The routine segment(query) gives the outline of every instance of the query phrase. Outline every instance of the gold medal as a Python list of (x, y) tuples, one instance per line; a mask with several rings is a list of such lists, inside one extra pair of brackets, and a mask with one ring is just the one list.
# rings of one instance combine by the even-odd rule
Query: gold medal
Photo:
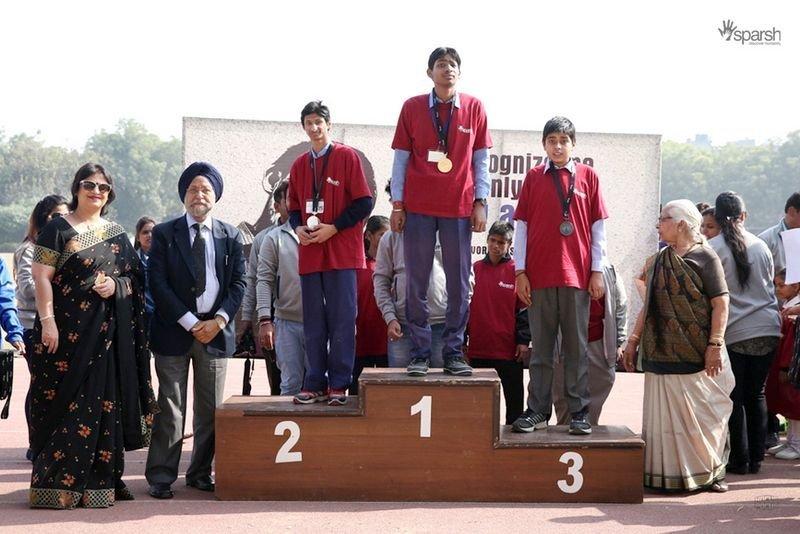
[(437, 164), (437, 168), (440, 172), (444, 173), (448, 173), (452, 170), (453, 164), (451, 160), (445, 156), (440, 160), (439, 160)]

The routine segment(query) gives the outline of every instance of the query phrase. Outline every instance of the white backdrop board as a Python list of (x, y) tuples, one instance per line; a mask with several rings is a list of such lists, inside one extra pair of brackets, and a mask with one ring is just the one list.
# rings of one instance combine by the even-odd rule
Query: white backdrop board
[[(294, 159), (309, 147), (305, 133), (298, 122), (255, 121), (184, 117), (183, 125), (184, 163), (203, 160), (213, 163), (221, 172), (225, 181), (225, 192), (215, 211), (215, 216), (236, 225), (246, 224), (259, 230), (272, 215), (270, 190), (280, 179), (285, 178)], [(578, 131), (574, 156), (593, 166), (599, 174), (610, 217), (607, 226), (610, 259), (624, 280), (632, 301), (632, 311), (640, 309), (639, 299), (634, 295), (633, 278), (641, 269), (645, 258), (656, 250), (657, 236), (654, 227), (660, 206), (660, 189), (661, 137), (656, 135), (585, 133)], [(490, 152), (490, 171), (492, 183), (489, 205), (488, 224), (500, 218), (510, 221), (526, 171), (539, 163), (544, 155), (540, 131), (491, 130), (494, 148)], [(332, 138), (360, 151), (370, 188), (377, 192), (374, 213), (388, 216), (391, 208), (384, 188), (390, 176), (393, 157), (391, 146), (394, 126), (334, 124)], [(473, 259), (478, 260), (485, 252), (486, 232), (473, 236)]]

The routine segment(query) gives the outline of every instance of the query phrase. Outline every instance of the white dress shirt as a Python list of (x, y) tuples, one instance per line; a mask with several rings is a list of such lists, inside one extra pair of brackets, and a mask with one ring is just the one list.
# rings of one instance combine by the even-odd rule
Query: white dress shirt
[[(192, 226), (198, 222), (205, 242), (205, 260), (206, 282), (205, 290), (196, 300), (196, 312), (202, 314), (211, 312), (220, 290), (220, 284), (217, 276), (215, 264), (215, 251), (211, 216), (207, 217), (203, 222), (197, 221), (188, 213), (185, 215), (189, 230), (189, 247), (192, 248), (197, 232)], [(178, 320), (179, 324), (189, 332), (199, 320), (190, 310)], [(221, 309), (215, 313), (224, 318), (226, 325), (229, 320), (227, 313)]]

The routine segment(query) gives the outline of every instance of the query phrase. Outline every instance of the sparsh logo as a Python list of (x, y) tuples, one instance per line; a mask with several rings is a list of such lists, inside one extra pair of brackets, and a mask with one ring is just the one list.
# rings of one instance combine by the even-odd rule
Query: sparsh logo
[(743, 45), (745, 44), (754, 45), (780, 45), (782, 37), (781, 31), (774, 26), (770, 29), (741, 29), (730, 19), (721, 21), (723, 26), (717, 29), (721, 37), (726, 41), (731, 41), (738, 42)]
[(729, 20), (723, 21), (723, 27), (718, 29), (720, 34), (726, 41), (730, 41), (734, 31), (738, 28), (736, 26), (731, 19), (727, 19)]

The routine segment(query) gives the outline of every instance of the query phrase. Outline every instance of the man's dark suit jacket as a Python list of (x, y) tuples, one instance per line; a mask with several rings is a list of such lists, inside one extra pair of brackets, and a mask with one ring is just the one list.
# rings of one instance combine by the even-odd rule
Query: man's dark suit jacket
[[(190, 247), (189, 230), (185, 215), (176, 219), (156, 225), (153, 229), (149, 263), (149, 281), (155, 308), (150, 331), (150, 347), (154, 354), (161, 355), (184, 355), (190, 350), (194, 337), (177, 322), (188, 310), (197, 314), (194, 290), (196, 275)], [(220, 286), (218, 296), (212, 308), (211, 314), (223, 309), (230, 319), (226, 327), (205, 348), (210, 354), (220, 357), (232, 355), (235, 349), (235, 330), (234, 319), (242, 300), (245, 288), (243, 247), (240, 233), (233, 225), (212, 218), (212, 232), (215, 250), (216, 273)]]

